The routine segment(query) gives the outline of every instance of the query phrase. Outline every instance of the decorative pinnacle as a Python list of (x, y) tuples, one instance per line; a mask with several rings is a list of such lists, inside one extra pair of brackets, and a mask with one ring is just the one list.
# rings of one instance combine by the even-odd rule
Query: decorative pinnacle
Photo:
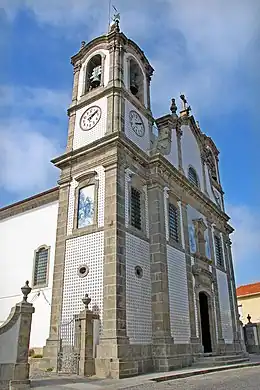
[(26, 284), (21, 288), (21, 290), (23, 294), (23, 302), (27, 302), (28, 295), (29, 295), (32, 289), (29, 285), (29, 281), (28, 280), (24, 283)]
[(88, 310), (89, 310), (88, 305), (90, 304), (91, 300), (91, 298), (87, 295), (89, 294), (85, 294), (85, 296), (82, 300), (83, 304), (85, 305), (85, 309)]
[(253, 318), (249, 315), (251, 314), (248, 314), (247, 319), (248, 319), (248, 323), (251, 323), (251, 318)]
[(177, 107), (174, 97), (173, 99), (172, 97), (171, 102), (170, 110), (173, 116), (177, 116)]
[(81, 44), (81, 49), (86, 45), (86, 41), (82, 41)]

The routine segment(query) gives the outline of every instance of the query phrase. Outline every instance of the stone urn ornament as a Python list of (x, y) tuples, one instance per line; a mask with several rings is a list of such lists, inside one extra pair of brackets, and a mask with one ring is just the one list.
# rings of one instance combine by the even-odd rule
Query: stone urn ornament
[(23, 296), (23, 302), (27, 302), (28, 295), (29, 295), (32, 289), (29, 285), (29, 281), (27, 280), (25, 283), (25, 284), (21, 289)]
[(87, 295), (89, 294), (85, 294), (85, 296), (82, 300), (83, 304), (85, 305), (85, 309), (88, 310), (89, 310), (89, 307), (88, 307), (91, 301), (91, 298)]

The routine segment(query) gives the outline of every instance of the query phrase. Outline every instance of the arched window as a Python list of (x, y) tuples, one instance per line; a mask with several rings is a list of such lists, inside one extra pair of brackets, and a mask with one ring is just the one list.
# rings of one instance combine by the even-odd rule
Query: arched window
[(42, 246), (37, 250), (35, 251), (34, 264), (33, 276), (33, 280), (32, 284), (33, 288), (39, 287), (43, 287), (47, 286), (48, 282), (48, 269), (49, 257), (50, 247)]
[(85, 92), (86, 93), (100, 86), (101, 85), (103, 68), (102, 70), (102, 58), (100, 54), (97, 54), (90, 59), (87, 65), (86, 71)]
[(131, 57), (130, 61), (129, 76), (129, 87), (132, 94), (142, 103), (144, 103), (144, 77), (141, 69), (137, 62), (133, 59)]
[(198, 176), (195, 169), (193, 167), (189, 167), (188, 174), (188, 178), (190, 182), (194, 185), (199, 188), (200, 187), (199, 182)]

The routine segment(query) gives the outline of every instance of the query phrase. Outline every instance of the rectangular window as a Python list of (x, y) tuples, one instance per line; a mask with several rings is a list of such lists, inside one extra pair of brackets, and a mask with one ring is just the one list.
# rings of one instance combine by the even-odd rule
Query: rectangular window
[(37, 286), (46, 285), (47, 283), (47, 275), (48, 265), (49, 249), (43, 248), (41, 248), (36, 252), (35, 257), (34, 269), (33, 282), (33, 287)]
[(80, 228), (86, 227), (90, 225), (93, 225), (94, 221), (94, 203), (95, 191), (95, 187), (94, 185), (90, 185), (85, 187), (84, 187), (79, 190), (78, 207), (77, 223), (77, 227)]
[(169, 204), (169, 235), (173, 240), (177, 242), (179, 241), (178, 226), (178, 210), (173, 204)]
[(221, 239), (219, 236), (215, 236), (214, 238), (215, 240), (215, 244), (216, 262), (217, 266), (222, 267), (224, 267), (224, 260), (222, 248)]
[(136, 229), (141, 230), (141, 192), (136, 189), (132, 187), (131, 190), (131, 209), (130, 207), (131, 213), (131, 225), (136, 228)]

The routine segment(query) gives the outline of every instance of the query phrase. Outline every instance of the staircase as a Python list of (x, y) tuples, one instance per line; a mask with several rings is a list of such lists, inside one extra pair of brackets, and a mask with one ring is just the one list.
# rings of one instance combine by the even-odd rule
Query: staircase
[(193, 368), (212, 367), (218, 366), (233, 365), (244, 363), (249, 361), (250, 360), (248, 356), (247, 355), (242, 353), (238, 354), (234, 353), (230, 353), (227, 355), (215, 355), (211, 353), (206, 353), (204, 354), (198, 355), (194, 358), (194, 362), (192, 366)]

